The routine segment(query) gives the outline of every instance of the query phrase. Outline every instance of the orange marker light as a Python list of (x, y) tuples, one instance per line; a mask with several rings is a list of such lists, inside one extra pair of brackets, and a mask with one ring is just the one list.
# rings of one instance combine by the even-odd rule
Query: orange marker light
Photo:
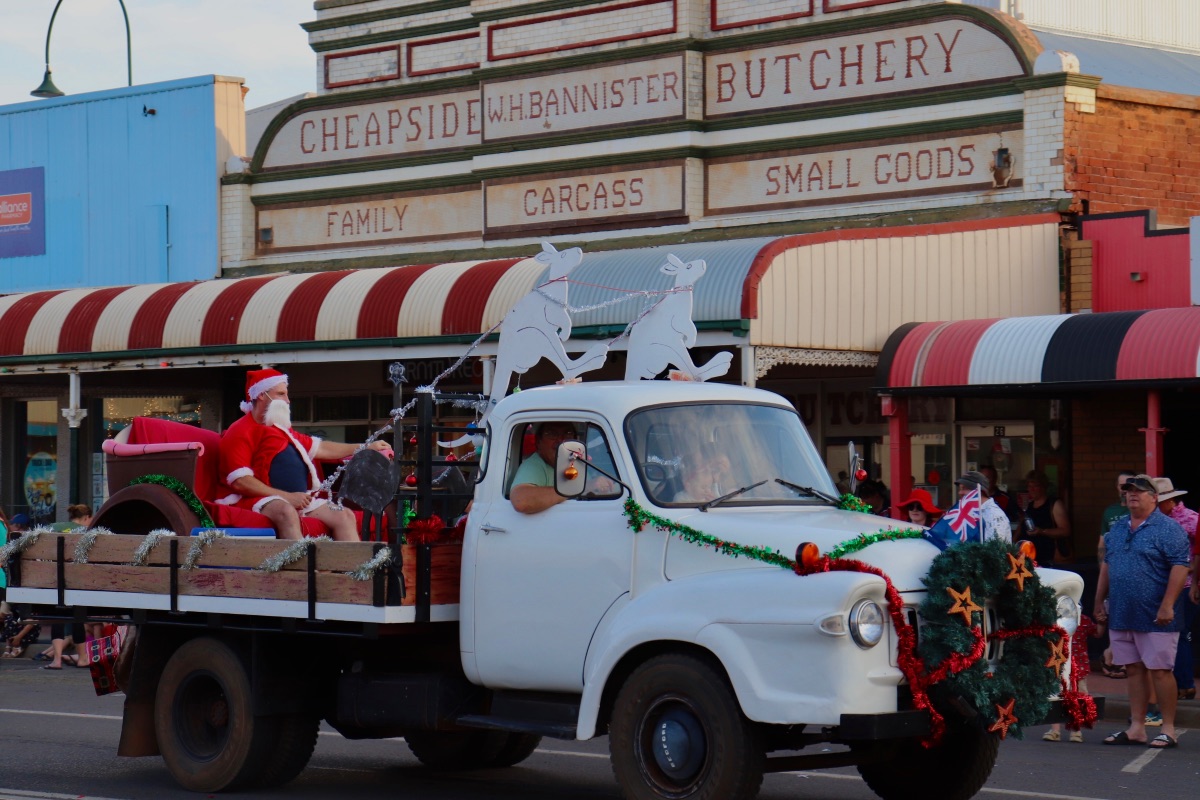
[(819, 561), (821, 556), (819, 548), (815, 543), (809, 542), (804, 542), (797, 549), (796, 559), (805, 569), (813, 569)]
[(1029, 540), (1021, 540), (1018, 545), (1018, 549), (1026, 558), (1029, 562), (1035, 562), (1036, 548), (1034, 544)]

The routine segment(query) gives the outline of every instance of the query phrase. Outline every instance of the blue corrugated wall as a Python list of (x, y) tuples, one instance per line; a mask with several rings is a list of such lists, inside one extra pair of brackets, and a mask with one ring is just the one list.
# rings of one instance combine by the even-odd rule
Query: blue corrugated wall
[[(45, 174), (46, 254), (0, 259), (0, 293), (155, 282), (202, 280), (217, 276), (219, 265), (219, 196), (214, 77), (207, 76), (0, 107), (0, 172), (42, 166)], [(155, 109), (154, 115), (143, 114), (143, 107)]]

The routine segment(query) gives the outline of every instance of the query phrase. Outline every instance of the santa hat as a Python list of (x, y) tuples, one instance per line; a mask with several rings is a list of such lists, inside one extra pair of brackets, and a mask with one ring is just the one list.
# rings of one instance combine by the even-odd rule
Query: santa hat
[(247, 400), (240, 403), (240, 407), (243, 412), (248, 413), (252, 410), (254, 401), (264, 393), (279, 385), (288, 383), (288, 376), (274, 369), (260, 369), (247, 372), (246, 387)]

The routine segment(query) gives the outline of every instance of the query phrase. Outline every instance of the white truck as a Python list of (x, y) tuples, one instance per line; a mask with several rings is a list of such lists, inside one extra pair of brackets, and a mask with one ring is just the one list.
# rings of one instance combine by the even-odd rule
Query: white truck
[[(76, 562), (78, 534), (48, 534), (13, 559), (9, 601), (33, 604), (43, 617), (131, 618), (137, 628), (119, 753), (162, 756), (178, 783), (197, 792), (282, 784), (302, 771), (312, 752), (321, 719), (351, 739), (402, 736), (422, 763), (444, 769), (506, 767), (529, 757), (543, 736), (583, 740), (607, 734), (615, 776), (627, 798), (751, 798), (757, 793), (764, 772), (855, 765), (879, 797), (971, 798), (984, 784), (996, 758), (999, 738), (962, 701), (942, 707), (949, 730), (930, 748), (931, 714), (917, 705), (901, 665), (897, 618), (914, 625), (937, 548), (922, 539), (874, 540), (853, 555), (875, 571), (821, 571), (804, 575), (778, 566), (807, 542), (822, 553), (899, 523), (838, 508), (834, 486), (796, 411), (777, 394), (735, 386), (669, 381), (570, 384), (522, 391), (500, 401), (489, 415), (459, 562), (457, 543), (395, 547), (405, 560), (352, 587), (344, 573), (383, 544), (321, 542), (277, 573), (245, 568), (285, 542), (228, 538), (209, 543), (187, 571), (184, 536), (137, 566), (118, 566), (148, 529), (97, 537), (89, 558)], [(553, 476), (566, 500), (536, 514), (519, 513), (510, 500), (511, 485), (532, 429), (545, 421), (569, 422), (577, 435), (556, 450)], [(1038, 568), (1039, 581), (1052, 590), (1059, 623), (1073, 631), (1083, 584), (1074, 573)], [(451, 463), (435, 458), (416, 487), (399, 483), (415, 497)], [(637, 510), (659, 521), (635, 532), (628, 515)], [(986, 609), (979, 616), (984, 635), (998, 622)], [(120, 518), (155, 517), (148, 504)], [(415, 434), (431, 442), (438, 428), (427, 424)], [(889, 609), (888, 580), (904, 607)], [(122, 577), (152, 571), (158, 583)], [(687, 478), (703, 462), (702, 487)], [(103, 555), (122, 544), (126, 555)]]

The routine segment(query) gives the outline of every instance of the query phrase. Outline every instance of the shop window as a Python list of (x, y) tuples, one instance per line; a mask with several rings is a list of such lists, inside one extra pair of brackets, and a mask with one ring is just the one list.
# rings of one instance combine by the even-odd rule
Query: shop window
[(313, 398), (313, 414), (312, 418), (314, 422), (331, 421), (368, 420), (370, 413), (369, 397), (365, 395), (336, 395), (334, 396), (318, 396)]
[(21, 509), (13, 509), (11, 513), (21, 510), (26, 511), (35, 524), (54, 522), (57, 505), (57, 436), (58, 414), (55, 400), (35, 400), (18, 403), (18, 414), (24, 410), (24, 460), (21, 466)]
[(102, 421), (105, 438), (111, 438), (129, 425), (134, 417), (146, 417), (169, 420), (199, 427), (201, 423), (201, 404), (197, 400), (180, 396), (165, 396), (163, 397), (130, 397), (106, 398), (102, 399), (103, 417)]

